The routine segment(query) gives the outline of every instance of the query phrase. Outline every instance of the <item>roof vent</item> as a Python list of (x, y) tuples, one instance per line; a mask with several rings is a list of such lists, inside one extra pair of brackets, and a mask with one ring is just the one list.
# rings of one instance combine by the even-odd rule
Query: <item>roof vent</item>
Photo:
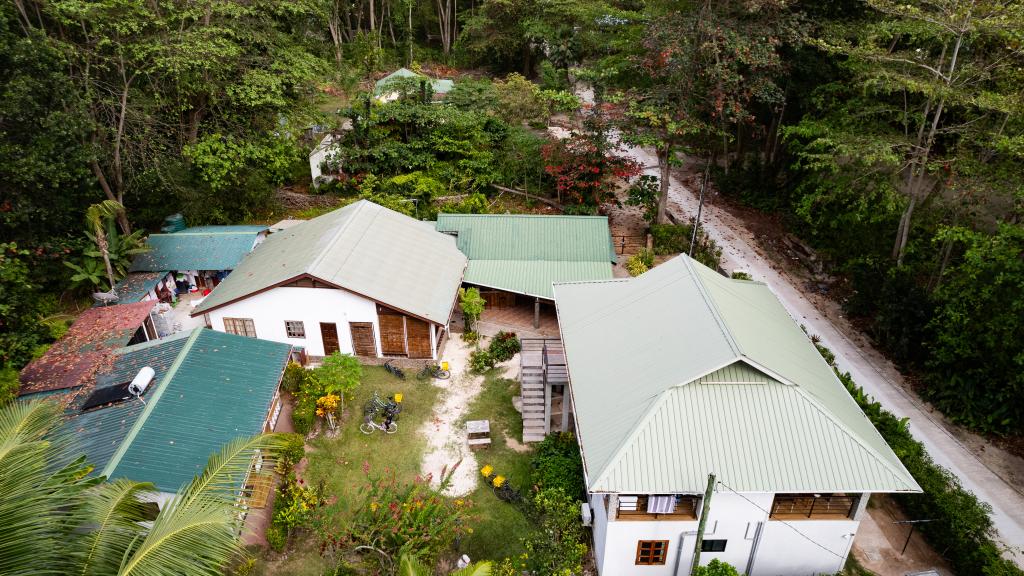
[(148, 366), (144, 366), (138, 373), (129, 385), (128, 387), (128, 391), (137, 398), (142, 396), (155, 377), (155, 373), (154, 369)]

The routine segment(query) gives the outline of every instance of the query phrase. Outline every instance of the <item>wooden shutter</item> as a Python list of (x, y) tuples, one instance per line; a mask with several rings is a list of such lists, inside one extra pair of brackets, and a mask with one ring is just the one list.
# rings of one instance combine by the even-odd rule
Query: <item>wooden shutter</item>
[(320, 327), (325, 357), (340, 350), (336, 324), (332, 323), (320, 323)]
[(406, 317), (406, 325), (408, 340), (408, 349), (410, 358), (432, 358), (431, 341), (430, 331), (431, 327), (427, 322), (417, 319)]
[(373, 324), (369, 322), (354, 322), (349, 324), (353, 343), (354, 354), (358, 356), (364, 356), (377, 357), (376, 346), (374, 336)]
[(382, 351), (384, 355), (406, 355), (407, 353), (405, 338), (405, 317), (401, 315), (391, 314), (379, 314), (379, 322), (381, 333), (381, 339)]

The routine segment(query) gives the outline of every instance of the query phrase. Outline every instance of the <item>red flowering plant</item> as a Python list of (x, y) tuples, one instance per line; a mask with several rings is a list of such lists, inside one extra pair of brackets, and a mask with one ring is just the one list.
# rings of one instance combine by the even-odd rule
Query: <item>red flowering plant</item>
[(545, 171), (554, 178), (559, 197), (567, 203), (590, 207), (595, 207), (614, 197), (614, 183), (612, 178), (628, 179), (639, 174), (642, 168), (638, 163), (628, 158), (616, 155), (607, 143), (606, 136), (602, 130), (573, 133), (570, 137), (545, 145), (542, 149), (542, 154), (545, 164)]
[(371, 547), (394, 558), (409, 553), (429, 564), (442, 552), (448, 549), (456, 539), (469, 532), (471, 501), (460, 498), (448, 498), (441, 493), (448, 484), (458, 464), (443, 472), (440, 489), (436, 490), (430, 486), (431, 477), (416, 477), (413, 482), (400, 482), (392, 471), (385, 470), (383, 474), (371, 474), (368, 463), (363, 466), (367, 481), (360, 491), (364, 498), (363, 503), (356, 508), (345, 540), (357, 546)]

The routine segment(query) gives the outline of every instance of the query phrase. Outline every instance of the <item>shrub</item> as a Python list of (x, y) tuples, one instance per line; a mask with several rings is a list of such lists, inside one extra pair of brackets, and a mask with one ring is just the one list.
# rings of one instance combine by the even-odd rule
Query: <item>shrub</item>
[(465, 327), (466, 332), (471, 331), (473, 323), (477, 321), (484, 310), (485, 306), (485, 302), (477, 288), (473, 287), (469, 288), (460, 288), (459, 293), (460, 307), (464, 315)]
[[(652, 224), (650, 229), (653, 239), (655, 255), (668, 255), (689, 252), (693, 229), (692, 225), (688, 224), (675, 225), (671, 224)], [(722, 251), (713, 240), (707, 237), (702, 227), (698, 231), (693, 258), (705, 265), (717, 270), (720, 265)]]
[(736, 568), (729, 564), (721, 561), (717, 559), (713, 559), (708, 565), (698, 567), (694, 572), (695, 576), (739, 576), (739, 573)]
[(307, 379), (302, 393), (311, 393), (318, 398), (329, 395), (334, 395), (342, 397), (351, 397), (351, 393), (358, 385), (362, 377), (362, 368), (357, 358), (351, 355), (335, 352), (324, 359), (322, 365), (314, 370), (315, 379)]
[(638, 276), (649, 270), (649, 266), (645, 264), (640, 254), (635, 254), (629, 258), (626, 263), (626, 268), (630, 275), (634, 277)]
[(316, 416), (315, 411), (315, 404), (311, 407), (297, 404), (292, 413), (292, 417), (293, 427), (297, 433), (304, 436), (309, 434), (312, 431)]
[(291, 471), (296, 464), (305, 456), (305, 439), (303, 434), (297, 433), (286, 433), (281, 435), (283, 443), (278, 456), (279, 467), (286, 473)]
[(585, 487), (582, 461), (578, 445), (574, 436), (570, 431), (548, 435), (537, 447), (531, 459), (531, 465), (533, 469), (533, 484), (537, 485), (541, 490), (560, 490), (569, 496), (580, 499), (584, 496)]
[(750, 274), (746, 272), (740, 271), (735, 271), (731, 273), (730, 278), (734, 279), (750, 281), (752, 278)]
[(999, 545), (993, 539), (994, 529), (990, 515), (991, 507), (963, 488), (958, 479), (946, 469), (934, 463), (924, 446), (911, 435), (905, 418), (901, 419), (885, 409), (854, 382), (849, 373), (841, 373), (835, 365), (834, 354), (811, 337), (821, 353), (858, 404), (921, 487), (922, 494), (894, 494), (895, 500), (910, 517), (937, 519), (932, 522), (921, 524), (919, 529), (934, 549), (942, 551), (957, 573), (1015, 576), (1024, 576), (1024, 572), (1008, 560), (1001, 557)]
[(582, 563), (587, 551), (584, 541), (585, 533), (579, 518), (579, 501), (560, 490), (541, 490), (533, 496), (533, 504), (537, 514), (540, 528), (523, 539), (523, 544), (527, 551), (524, 560), (530, 573), (564, 576), (582, 573)]
[(269, 547), (276, 552), (282, 552), (287, 544), (287, 531), (283, 526), (273, 523), (266, 529), (266, 537)]
[(496, 362), (494, 357), (488, 349), (479, 349), (473, 351), (470, 355), (470, 370), (475, 373), (482, 374), (494, 368)]
[(11, 367), (0, 367), (0, 407), (4, 406), (12, 401), (16, 398), (20, 384), (18, 371)]
[(299, 390), (306, 376), (306, 372), (305, 368), (295, 362), (289, 362), (285, 370), (282, 378), (281, 389), (287, 392), (294, 394)]
[(479, 343), (480, 337), (479, 332), (473, 331), (464, 331), (461, 336), (462, 340), (468, 344), (474, 346)]
[(658, 202), (660, 193), (659, 177), (650, 175), (641, 175), (628, 189), (627, 205), (640, 207), (643, 211), (643, 218), (649, 225), (654, 223), (657, 217)]
[(501, 331), (493, 337), (489, 344), (488, 351), (496, 363), (505, 362), (512, 359), (521, 349), (521, 344), (516, 334), (512, 332)]

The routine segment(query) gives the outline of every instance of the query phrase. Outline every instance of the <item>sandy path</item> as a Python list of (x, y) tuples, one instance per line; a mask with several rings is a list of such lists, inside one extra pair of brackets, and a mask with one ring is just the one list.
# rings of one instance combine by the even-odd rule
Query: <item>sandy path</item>
[[(828, 302), (812, 302), (796, 282), (771, 262), (758, 247), (756, 239), (743, 223), (724, 210), (704, 205), (701, 225), (723, 250), (723, 266), (726, 270), (741, 269), (769, 285), (795, 320), (805, 325), (810, 333), (820, 336), (823, 344), (831, 349), (841, 370), (850, 372), (856, 382), (897, 416), (908, 417), (912, 434), (926, 446), (934, 461), (950, 470), (966, 488), (993, 507), (992, 517), (1001, 541), (1013, 550), (1009, 553), (1018, 565), (1024, 565), (1024, 493), (1018, 485), (1024, 482), (1021, 460), (976, 436), (943, 422), (942, 417), (905, 389), (906, 385), (897, 369), (834, 309), (830, 311)], [(673, 177), (670, 181), (670, 211), (681, 220), (692, 219), (697, 210), (697, 195)], [(657, 166), (657, 159), (650, 150), (623, 146), (624, 151), (646, 166)], [(580, 92), (583, 101), (592, 102), (592, 93)], [(645, 173), (657, 175), (657, 167), (646, 169)]]
[(421, 472), (425, 477), (428, 473), (433, 476), (433, 484), (437, 488), (443, 468), (449, 469), (462, 459), (445, 494), (452, 496), (464, 496), (476, 489), (478, 465), (475, 456), (466, 443), (464, 430), (458, 421), (468, 409), (470, 403), (481, 391), (484, 378), (470, 373), (468, 369), (468, 359), (471, 348), (464, 343), (459, 336), (453, 334), (446, 345), (443, 360), (448, 361), (452, 377), (448, 380), (432, 380), (432, 385), (443, 389), (439, 404), (435, 405), (433, 416), (424, 425), (420, 432), (427, 437), (427, 445), (421, 465)]

